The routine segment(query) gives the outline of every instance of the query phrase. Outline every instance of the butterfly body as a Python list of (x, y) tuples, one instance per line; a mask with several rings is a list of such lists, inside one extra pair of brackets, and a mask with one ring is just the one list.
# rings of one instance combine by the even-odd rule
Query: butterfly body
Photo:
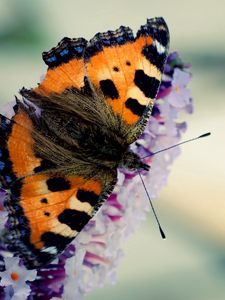
[[(103, 100), (97, 99), (97, 103), (102, 102), (100, 107), (95, 107), (95, 103), (77, 91), (70, 90), (59, 96), (56, 95), (58, 103), (49, 107), (45, 106), (44, 101), (52, 103), (55, 100), (43, 99), (40, 105), (41, 100), (39, 97), (39, 106), (44, 110), (42, 116), (42, 122), (34, 116), (33, 120), (36, 130), (41, 133), (42, 138), (44, 137), (52, 142), (51, 151), (47, 151), (43, 152), (46, 144), (46, 140), (40, 141), (36, 136), (36, 150), (37, 156), (44, 157), (48, 162), (54, 166), (54, 173), (58, 167), (62, 162), (66, 163), (66, 155), (69, 152), (70, 161), (65, 166), (65, 173), (69, 175), (73, 175), (77, 174), (77, 165), (73, 161), (73, 157), (82, 161), (90, 163), (90, 169), (93, 168), (95, 172), (98, 165), (104, 172), (116, 169), (119, 167), (123, 167), (134, 170), (144, 168), (144, 165), (138, 156), (129, 149), (128, 133), (128, 129), (114, 113), (105, 105)], [(74, 108), (70, 107), (73, 112), (71, 115), (64, 110), (64, 106), (67, 101), (68, 94), (72, 99), (71, 104), (77, 103)], [(32, 97), (32, 92), (24, 90), (20, 92), (28, 99), (34, 100), (28, 97)], [(60, 153), (53, 154), (56, 144), (63, 146)], [(96, 119), (96, 110), (101, 114), (101, 118)], [(74, 170), (67, 170), (74, 165)], [(60, 172), (63, 171), (61, 166)], [(64, 149), (67, 153), (63, 153)], [(34, 137), (35, 140), (35, 133), (33, 133)], [(54, 161), (53, 157), (57, 158)], [(81, 114), (85, 111), (84, 115)]]
[(154, 100), (158, 90), (163, 68), (167, 55), (169, 38), (167, 26), (162, 18), (149, 19), (139, 30), (135, 38), (128, 27), (121, 26), (118, 30), (98, 34), (88, 43), (83, 38), (75, 39), (64, 38), (55, 48), (42, 55), (49, 68), (45, 78), (36, 88), (29, 90), (23, 88), (20, 92), (23, 98), (14, 106), (15, 114), (11, 120), (1, 115), (0, 124), (1, 141), (0, 146), (0, 172), (2, 185), (9, 193), (5, 205), (9, 213), (8, 228), (2, 236), (9, 249), (21, 257), (28, 269), (37, 268), (53, 261), (77, 235), (94, 215), (113, 190), (117, 180), (117, 169), (122, 167), (131, 170), (150, 170), (148, 166), (130, 149), (130, 145), (136, 140), (143, 131), (152, 109)]

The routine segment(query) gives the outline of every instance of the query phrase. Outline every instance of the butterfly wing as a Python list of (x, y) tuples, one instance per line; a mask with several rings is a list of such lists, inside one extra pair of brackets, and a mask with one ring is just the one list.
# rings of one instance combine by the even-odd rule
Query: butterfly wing
[(31, 174), (34, 168), (40, 166), (40, 159), (34, 156), (32, 149), (34, 142), (31, 135), (31, 128), (32, 124), (30, 119), (23, 113), (17, 113), (17, 106), (14, 107), (15, 115), (12, 120), (0, 114), (0, 173), (1, 183), (4, 189), (8, 189), (12, 183), (18, 178), (26, 176), (27, 174)]
[[(49, 67), (45, 78), (37, 88), (32, 90), (39, 95), (48, 96), (55, 93), (61, 94), (68, 90), (72, 89), (90, 95), (99, 101), (103, 98), (112, 111), (119, 119), (119, 132), (116, 133), (129, 145), (136, 140), (142, 132), (151, 113), (161, 80), (165, 62), (168, 54), (169, 40), (169, 33), (168, 28), (163, 18), (147, 19), (147, 23), (140, 27), (135, 37), (130, 28), (122, 26), (116, 30), (97, 34), (88, 42), (82, 38), (74, 39), (65, 38), (54, 48), (49, 51), (43, 53), (43, 59)], [(26, 97), (35, 96), (24, 92), (21, 93)], [(35, 102), (33, 98), (31, 101)]]
[(129, 132), (126, 138), (128, 143), (132, 143), (140, 134), (143, 131), (145, 122), (151, 112), (159, 87), (165, 62), (168, 54), (169, 34), (167, 26), (165, 22), (161, 17), (147, 20), (147, 23), (138, 30), (135, 38), (130, 28), (122, 26), (117, 31), (109, 31), (105, 33), (97, 33), (94, 37), (87, 45), (85, 52), (85, 66), (87, 77), (92, 87), (97, 94), (103, 94), (106, 101), (115, 113), (121, 118), (122, 126), (127, 127)]
[[(1, 171), (1, 179), (3, 186), (9, 193), (5, 205), (9, 213), (8, 230), (5, 231), (3, 237), (10, 250), (21, 256), (26, 266), (30, 269), (39, 267), (48, 263), (58, 256), (83, 228), (95, 213), (112, 190), (116, 181), (116, 172), (112, 172), (100, 178), (88, 179), (81, 176), (67, 176), (60, 174), (48, 173), (49, 163), (35, 156), (34, 147), (35, 142), (32, 136), (33, 126), (30, 118), (22, 109), (16, 109), (16, 114), (11, 121), (2, 115), (0, 119), (1, 142), (0, 147), (1, 159), (0, 163)], [(46, 173), (40, 172), (44, 170)]]

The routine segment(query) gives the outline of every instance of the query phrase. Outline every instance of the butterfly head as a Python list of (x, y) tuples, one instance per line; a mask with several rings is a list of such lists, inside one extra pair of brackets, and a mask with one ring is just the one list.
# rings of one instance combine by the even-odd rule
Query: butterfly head
[(141, 160), (139, 156), (131, 151), (126, 151), (128, 152), (125, 152), (122, 158), (120, 165), (122, 167), (132, 171), (139, 170), (144, 170), (149, 171), (150, 167), (150, 166), (146, 164), (142, 161)]

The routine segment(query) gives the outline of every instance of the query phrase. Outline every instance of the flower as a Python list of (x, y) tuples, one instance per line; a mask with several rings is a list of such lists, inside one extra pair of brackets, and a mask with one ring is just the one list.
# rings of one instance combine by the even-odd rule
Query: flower
[(6, 196), (7, 198), (7, 193), (4, 189), (0, 188), (0, 228), (4, 228), (5, 225), (7, 221), (8, 215), (8, 214), (4, 207), (4, 203)]
[(1, 285), (5, 287), (11, 287), (13, 291), (12, 299), (15, 300), (22, 300), (26, 299), (28, 295), (29, 295), (31, 290), (29, 286), (28, 281), (32, 281), (36, 279), (37, 271), (35, 270), (27, 270), (24, 266), (20, 264), (20, 259), (16, 257), (5, 257), (4, 259), (5, 267), (5, 271), (1, 272), (0, 271), (1, 281)]
[(167, 97), (168, 103), (177, 108), (183, 108), (188, 105), (190, 104), (190, 100), (191, 98), (190, 94), (190, 90), (186, 87), (190, 81), (191, 77), (190, 73), (181, 70), (177, 68), (175, 68), (172, 81), (172, 89), (170, 93), (169, 93)]
[[(144, 188), (140, 184), (140, 179), (138, 173), (120, 169), (118, 173), (118, 181), (113, 192), (96, 215), (90, 221), (67, 249), (52, 263), (35, 271), (26, 270), (23, 265), (19, 262), (19, 258), (14, 257), (1, 245), (0, 267), (2, 279), (0, 283), (0, 297), (7, 299), (23, 299), (34, 300), (63, 299), (70, 300), (74, 299), (81, 300), (85, 297), (85, 294), (96, 288), (104, 286), (108, 282), (114, 283), (116, 279), (116, 269), (124, 254), (121, 248), (123, 241), (128, 238), (145, 218), (150, 208)], [(190, 92), (187, 86), (191, 80), (190, 65), (184, 64), (181, 60), (178, 53), (174, 52), (169, 55), (165, 68), (161, 86), (149, 121), (144, 132), (136, 142), (130, 146), (144, 161), (152, 166), (149, 172), (143, 172), (144, 181), (151, 187), (149, 194), (152, 199), (156, 198), (162, 187), (166, 184), (172, 162), (176, 159), (180, 152), (178, 147), (163, 152), (158, 155), (153, 155), (156, 151), (178, 143), (187, 126), (185, 122), (176, 122), (180, 112), (192, 113), (192, 104)], [(3, 206), (3, 199), (8, 195), (1, 188), (0, 193), (0, 215), (3, 219), (0, 223), (0, 227), (4, 229), (4, 224), (7, 218), (7, 214)]]

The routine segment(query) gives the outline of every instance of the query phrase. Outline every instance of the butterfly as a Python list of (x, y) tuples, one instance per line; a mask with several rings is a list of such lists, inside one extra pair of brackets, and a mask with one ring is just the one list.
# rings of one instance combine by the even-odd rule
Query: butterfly
[(117, 181), (117, 169), (121, 167), (131, 170), (149, 170), (149, 166), (143, 162), (138, 155), (132, 152), (130, 146), (142, 133), (151, 113), (159, 87), (168, 52), (169, 38), (168, 28), (163, 18), (151, 18), (140, 28), (135, 37), (130, 28), (122, 26), (117, 30), (98, 33), (88, 42), (83, 38), (63, 38), (55, 48), (43, 53), (43, 59), (48, 68), (44, 78), (37, 87), (30, 89), (21, 88), (21, 100), (17, 98), (14, 108), (14, 115), (10, 120), (1, 114), (0, 119), (0, 179), (2, 186), (8, 193), (5, 203), (8, 213), (7, 230), (1, 235), (8, 249), (21, 258), (28, 269), (39, 268), (49, 263), (57, 257), (78, 234), (99, 209), (112, 191)]

